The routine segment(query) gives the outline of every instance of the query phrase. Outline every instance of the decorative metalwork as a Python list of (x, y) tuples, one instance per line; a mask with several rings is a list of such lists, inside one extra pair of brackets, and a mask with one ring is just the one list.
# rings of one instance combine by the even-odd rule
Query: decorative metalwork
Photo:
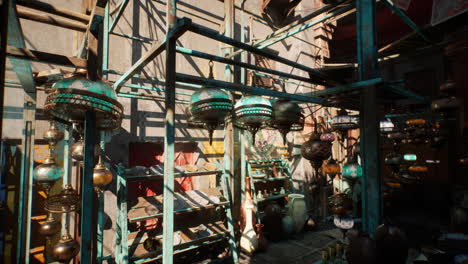
[(41, 224), (39, 229), (39, 233), (48, 237), (52, 236), (58, 233), (61, 229), (61, 223), (54, 218), (50, 212), (48, 215), (48, 217), (45, 222)]
[(70, 234), (67, 233), (60, 239), (58, 243), (54, 245), (53, 252), (52, 251), (53, 258), (57, 261), (61, 263), (67, 263), (72, 259), (78, 254), (80, 250), (80, 246), (78, 242), (71, 237)]
[[(82, 138), (81, 138), (71, 146), (70, 151), (70, 155), (75, 161), (82, 162), (84, 159), (84, 142)], [(95, 145), (94, 153), (95, 159), (99, 156), (100, 150), (99, 146), (97, 145)]]
[(322, 166), (323, 160), (328, 159), (331, 155), (331, 144), (320, 140), (320, 135), (314, 131), (311, 136), (309, 140), (303, 143), (301, 149), (301, 156), (310, 161), (313, 168), (317, 170)]
[[(191, 96), (190, 101), (189, 112), (193, 119), (192, 122), (201, 123), (209, 131), (209, 138), (210, 146), (212, 143), (212, 138), (214, 130), (221, 124), (225, 122), (226, 117), (230, 115), (232, 111), (233, 101), (230, 94), (217, 87), (203, 87), (197, 91)], [(209, 78), (213, 79), (213, 62), (210, 60), (210, 69)]]
[(252, 134), (252, 138), (254, 144), (255, 142), (255, 136), (258, 131), (268, 125), (273, 117), (273, 110), (270, 101), (260, 96), (243, 96), (235, 105), (235, 113), (234, 124), (238, 127), (242, 129), (248, 129)]
[(63, 168), (59, 167), (52, 155), (51, 149), (49, 147), (49, 153), (44, 162), (44, 163), (36, 167), (33, 172), (33, 179), (40, 184), (48, 195), (50, 189), (54, 183), (62, 177), (63, 173)]
[(45, 202), (45, 210), (54, 213), (68, 213), (73, 211), (77, 211), (80, 207), (80, 196), (73, 188), (69, 183), (60, 193), (49, 197)]
[(55, 147), (57, 143), (63, 139), (64, 137), (64, 132), (63, 132), (59, 129), (54, 121), (52, 121), (51, 120), (49, 129), (44, 133), (43, 138), (48, 142), (50, 147)]
[(120, 127), (123, 113), (123, 106), (117, 101), (117, 97), (111, 86), (101, 81), (91, 81), (80, 77), (76, 76), (71, 78), (58, 81), (52, 86), (52, 90), (47, 96), (44, 108), (45, 113), (53, 119), (65, 124), (78, 123), (82, 123), (85, 118), (86, 111), (94, 111), (96, 114), (96, 127), (99, 129), (108, 130)]
[(345, 109), (341, 109), (338, 113), (338, 115), (334, 117), (333, 118), (331, 122), (331, 126), (333, 130), (337, 131), (342, 135), (341, 139), (344, 140), (346, 136), (347, 131), (350, 130), (355, 129), (359, 127), (359, 123), (356, 117), (349, 115), (347, 111)]
[(291, 131), (302, 131), (304, 127), (304, 118), (303, 111), (297, 103), (292, 102), (288, 100), (280, 99), (272, 104), (273, 112), (273, 118), (271, 121), (271, 127), (276, 128), (282, 134), (283, 140), (283, 144), (287, 143), (286, 142), (286, 135)]
[(102, 161), (102, 155), (99, 155), (99, 160), (93, 171), (93, 184), (95, 188), (99, 191), (101, 191), (105, 189), (107, 185), (111, 183), (113, 178), (113, 175), (111, 171), (105, 167), (104, 163)]

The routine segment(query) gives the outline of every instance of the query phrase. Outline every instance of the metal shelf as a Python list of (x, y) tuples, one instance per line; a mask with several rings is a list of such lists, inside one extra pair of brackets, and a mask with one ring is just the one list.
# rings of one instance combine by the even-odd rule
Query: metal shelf
[(276, 181), (290, 179), (290, 177), (274, 177), (276, 178), (271, 178), (257, 179), (253, 178), (253, 181), (256, 182), (261, 182)]
[(288, 193), (284, 193), (286, 194), (282, 194), (266, 197), (268, 198), (264, 198), (256, 201), (258, 202), (258, 203), (266, 201), (278, 199), (286, 197), (290, 194)]

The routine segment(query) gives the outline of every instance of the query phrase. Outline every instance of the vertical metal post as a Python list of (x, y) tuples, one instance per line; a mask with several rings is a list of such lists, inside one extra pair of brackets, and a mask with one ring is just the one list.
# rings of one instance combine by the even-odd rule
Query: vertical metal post
[[(238, 179), (235, 179), (233, 171), (235, 142), (234, 135), (235, 131), (232, 123), (227, 123), (225, 126), (224, 149), (223, 164), (224, 162), (223, 177), (227, 186), (225, 196), (230, 198), (231, 204), (230, 208), (227, 211), (228, 225), (228, 229), (230, 233), (229, 243), (233, 258), (234, 263), (238, 263), (238, 255), (234, 233), (234, 215), (238, 215), (232, 211), (239, 212), (237, 204), (234, 202), (236, 198), (236, 189), (240, 189)], [(228, 37), (234, 37), (234, 15), (235, 5), (234, 0), (224, 0), (224, 7), (225, 14), (224, 21), (224, 28), (225, 30), (224, 35)], [(232, 83), (234, 79), (232, 73), (233, 73), (232, 66), (225, 64), (225, 80)], [(232, 50), (223, 44), (222, 56), (226, 56), (230, 54)]]
[[(62, 186), (65, 187), (66, 185), (71, 183), (72, 162), (70, 156), (70, 148), (72, 141), (72, 133), (73, 129), (72, 126), (65, 127), (64, 136), (64, 142), (63, 146), (64, 150), (63, 149), (64, 155), (64, 161), (63, 165), (64, 169), (64, 173), (62, 182)], [(62, 217), (62, 229), (61, 231), (62, 235), (66, 234), (69, 228), (70, 218), (69, 214), (63, 214)]]
[(36, 93), (31, 93), (25, 92), (23, 115), (24, 124), (23, 137), (23, 142), (22, 165), (21, 176), (19, 186), (18, 224), (17, 245), (17, 263), (29, 263), (30, 234), (31, 228), (31, 217), (32, 193), (33, 181), (32, 174), (34, 167), (34, 147), (33, 149), (34, 141), (35, 123), (36, 101)]
[(125, 172), (122, 164), (119, 164), (117, 174), (117, 194), (118, 214), (118, 218), (116, 230), (117, 230), (116, 237), (116, 244), (115, 257), (116, 263), (121, 264), (128, 264), (128, 229), (127, 222), (128, 224), (127, 210), (127, 184)]
[(94, 200), (93, 175), (94, 167), (94, 151), (96, 126), (95, 125), (95, 112), (88, 111), (85, 115), (84, 138), (84, 156), (83, 175), (81, 185), (81, 204), (82, 204), (80, 221), (81, 227), (81, 242), (80, 259), (82, 263), (92, 263), (93, 259), (93, 238), (94, 228), (93, 224)]
[(6, 50), (7, 44), (8, 28), (8, 24), (9, 14), (8, 16), (9, 11), (9, 7), (10, 1), (8, 0), (3, 0), (1, 4), (0, 15), (1, 13), (1, 22), (0, 33), (0, 117), (2, 118), (0, 121), (0, 136), (3, 136), (2, 132), (3, 130), (3, 117), (4, 95), (5, 83), (6, 61)]
[[(375, 84), (362, 89), (360, 116), (361, 128), (361, 146), (363, 161), (362, 198), (363, 230), (372, 234), (380, 223), (381, 215), (381, 187), (379, 137), (379, 128), (377, 92)], [(360, 80), (367, 80), (378, 76), (377, 61), (376, 28), (375, 15), (375, 0), (358, 0), (356, 4), (357, 12), (357, 34), (358, 72)]]
[(166, 108), (165, 125), (164, 158), (164, 168), (163, 215), (163, 264), (173, 264), (174, 211), (174, 168), (175, 152), (174, 148), (175, 140), (175, 94), (176, 84), (175, 80), (176, 68), (176, 39), (171, 35), (176, 22), (176, 4), (177, 0), (168, 0), (166, 14), (167, 23), (166, 30), (167, 37), (166, 48), (166, 81), (165, 104)]
[(104, 11), (103, 32), (103, 46), (102, 50), (103, 56), (102, 68), (103, 76), (107, 78), (107, 74), (109, 59), (109, 34), (110, 36), (109, 27), (110, 18), (109, 11), (109, 3), (107, 3), (105, 8)]

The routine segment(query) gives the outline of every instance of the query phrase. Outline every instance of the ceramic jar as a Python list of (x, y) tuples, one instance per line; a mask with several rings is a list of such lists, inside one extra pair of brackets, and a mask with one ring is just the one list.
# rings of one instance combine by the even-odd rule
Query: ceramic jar
[(250, 212), (246, 214), (246, 224), (241, 236), (240, 242), (240, 246), (243, 251), (248, 254), (251, 254), (255, 252), (258, 248), (258, 239), (252, 223), (254, 214), (254, 205), (252, 204), (244, 205), (245, 206), (244, 210)]
[(281, 220), (281, 225), (283, 233), (283, 237), (286, 239), (288, 238), (294, 233), (295, 229), (295, 224), (294, 220), (291, 216), (287, 215), (285, 215)]
[(307, 209), (305, 201), (304, 195), (300, 194), (289, 194), (288, 197), (288, 214), (294, 221), (295, 228), (295, 232), (298, 233), (302, 230), (308, 217), (307, 213)]

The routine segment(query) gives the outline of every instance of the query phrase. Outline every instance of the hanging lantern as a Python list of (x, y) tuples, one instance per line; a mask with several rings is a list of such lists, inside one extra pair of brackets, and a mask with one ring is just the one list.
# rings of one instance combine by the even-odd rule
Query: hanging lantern
[(302, 110), (298, 104), (284, 99), (280, 99), (272, 104), (273, 112), (273, 118), (271, 121), (271, 126), (279, 130), (282, 135), (283, 139), (283, 144), (287, 143), (286, 142), (286, 135), (291, 131), (299, 131), (303, 130), (304, 126), (304, 116)]
[(332, 214), (338, 216), (342, 216), (347, 215), (352, 213), (353, 206), (353, 202), (352, 198), (347, 195), (343, 193), (338, 193), (328, 198), (328, 205), (330, 210)]
[(406, 121), (406, 122), (408, 126), (404, 129), (405, 133), (406, 133), (404, 142), (418, 145), (419, 144), (425, 143), (428, 141), (425, 127), (426, 121), (423, 119), (414, 119)]
[(102, 157), (100, 154), (99, 159), (99, 160), (93, 171), (93, 184), (96, 189), (100, 191), (104, 190), (106, 186), (112, 182), (113, 176), (112, 172), (108, 169), (107, 169), (102, 161)]
[(320, 135), (320, 140), (323, 141), (331, 143), (336, 139), (335, 135), (331, 132), (333, 131), (327, 130), (329, 131), (326, 131)]
[(45, 222), (41, 224), (39, 229), (39, 233), (48, 237), (52, 236), (58, 233), (61, 229), (61, 224), (59, 221), (55, 220), (53, 216), (49, 213), (48, 217)]
[(395, 173), (399, 172), (400, 166), (403, 162), (403, 157), (401, 154), (394, 152), (392, 152), (387, 155), (385, 159), (385, 164), (389, 166), (392, 170)]
[[(82, 162), (84, 159), (84, 153), (83, 155), (84, 147), (84, 142), (82, 138), (81, 138), (71, 146), (70, 151), (70, 155), (75, 161)], [(96, 161), (96, 160), (99, 155), (100, 149), (98, 145), (95, 145), (94, 151), (95, 163)]]
[(44, 207), (48, 212), (57, 213), (68, 213), (76, 210), (80, 208), (80, 196), (73, 188), (70, 184), (67, 184), (63, 190), (58, 194), (48, 197), (45, 203)]
[(59, 167), (52, 155), (50, 148), (49, 153), (44, 162), (44, 163), (36, 167), (33, 172), (33, 179), (41, 185), (44, 189), (46, 193), (48, 193), (53, 184), (62, 177), (63, 173), (63, 168)]
[(75, 240), (67, 233), (60, 239), (58, 243), (54, 245), (52, 254), (54, 259), (59, 262), (62, 263), (67, 263), (72, 259), (79, 253), (80, 249), (79, 243)]
[(344, 177), (349, 180), (354, 180), (359, 178), (362, 177), (363, 171), (362, 167), (360, 165), (357, 161), (355, 156), (354, 155), (349, 157), (348, 158), (347, 162), (343, 165), (342, 172), (343, 177)]
[(402, 169), (399, 174), (400, 178), (403, 183), (406, 183), (411, 184), (416, 183), (420, 181), (420, 177), (417, 175), (411, 173), (406, 169)]
[(109, 85), (101, 81), (91, 81), (79, 76), (74, 77), (58, 81), (52, 86), (52, 90), (47, 96), (44, 108), (45, 113), (53, 119), (66, 124), (77, 123), (83, 123), (85, 118), (85, 113), (89, 111), (95, 112), (96, 116), (96, 128), (106, 130), (115, 129), (121, 126), (123, 111), (123, 107), (117, 100), (116, 94), (113, 88)]
[(389, 119), (387, 117), (387, 119), (380, 121), (380, 129), (381, 133), (389, 133), (393, 131), (394, 127), (394, 126), (393, 122)]
[(327, 163), (328, 164), (323, 165), (322, 169), (323, 173), (327, 174), (332, 178), (341, 172), (341, 168), (339, 164), (336, 163), (335, 158), (334, 160), (332, 156)]
[(311, 136), (309, 140), (303, 143), (301, 147), (301, 156), (310, 161), (313, 168), (317, 170), (322, 166), (323, 160), (328, 159), (331, 155), (331, 144), (320, 140), (320, 135), (314, 131)]
[(255, 136), (258, 131), (259, 130), (267, 126), (270, 122), (272, 118), (273, 114), (272, 106), (270, 101), (260, 96), (243, 96), (235, 105), (235, 125), (240, 128), (249, 130), (252, 133), (253, 143), (255, 143)]
[(63, 132), (59, 129), (54, 121), (52, 121), (51, 120), (49, 129), (44, 133), (43, 138), (48, 142), (50, 147), (52, 147), (52, 148), (56, 146), (56, 144), (64, 138), (64, 132)]
[[(203, 87), (197, 91), (191, 96), (189, 110), (190, 108), (190, 113), (193, 118), (193, 121), (201, 123), (209, 131), (209, 138), (210, 146), (212, 143), (212, 138), (214, 130), (220, 125), (224, 123), (227, 116), (231, 114), (233, 101), (230, 95), (221, 89), (213, 87)], [(209, 78), (213, 79), (213, 62), (210, 60), (210, 69)]]
[(333, 118), (331, 122), (331, 126), (333, 130), (340, 132), (341, 136), (343, 141), (345, 137), (348, 130), (356, 129), (359, 125), (357, 120), (356, 117), (354, 117), (348, 114), (348, 113), (345, 109), (341, 109), (338, 113), (338, 115), (334, 117)]

